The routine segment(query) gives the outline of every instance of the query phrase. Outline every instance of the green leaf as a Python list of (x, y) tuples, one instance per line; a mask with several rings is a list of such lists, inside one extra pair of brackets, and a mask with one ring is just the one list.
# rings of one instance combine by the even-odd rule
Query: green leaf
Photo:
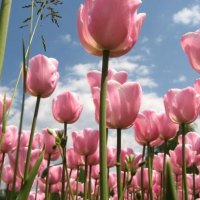
[(174, 183), (175, 183), (174, 178), (172, 172), (171, 166), (169, 160), (166, 164), (167, 171), (166, 180), (167, 181), (166, 186), (166, 191), (165, 200), (178, 200), (176, 191)]
[(28, 199), (29, 194), (33, 184), (35, 178), (37, 174), (39, 168), (44, 156), (44, 151), (42, 151), (36, 162), (31, 171), (29, 175), (25, 181), (24, 185), (23, 185), (21, 190), (16, 200)]
[(82, 183), (84, 183), (85, 177), (85, 170), (82, 168), (80, 168), (78, 176), (78, 181)]
[(59, 193), (50, 193), (50, 200), (61, 200)]
[(10, 17), (10, 13), (12, 2), (12, 0), (3, 0), (2, 2), (1, 0), (0, 15), (0, 80), (2, 76), (2, 72), (4, 57), (6, 46), (6, 42), (8, 30), (9, 21)]

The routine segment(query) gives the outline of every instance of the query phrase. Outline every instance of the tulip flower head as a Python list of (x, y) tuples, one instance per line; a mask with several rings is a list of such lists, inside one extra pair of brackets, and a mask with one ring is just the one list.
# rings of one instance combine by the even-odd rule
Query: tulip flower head
[(110, 50), (110, 57), (117, 57), (126, 54), (133, 47), (136, 42), (141, 28), (145, 20), (146, 14), (144, 13), (137, 14), (137, 10), (141, 3), (141, 0), (126, 0), (122, 1), (110, 0), (109, 1), (103, 0), (86, 0), (84, 4), (82, 4), (79, 10), (78, 17), (78, 31), (80, 40), (82, 44), (86, 51), (94, 55), (101, 56), (104, 49), (105, 50)]
[(160, 139), (163, 140), (169, 140), (175, 137), (179, 129), (179, 125), (172, 122), (169, 118), (165, 113), (163, 113), (158, 116), (159, 124), (158, 128), (159, 126)]
[(138, 143), (142, 145), (146, 145), (153, 142), (154, 141), (159, 138), (159, 129), (158, 125), (159, 123), (158, 119), (158, 115), (155, 111), (151, 110), (146, 110), (141, 113), (139, 113), (134, 123), (134, 128), (135, 138)]
[[(142, 90), (139, 84), (135, 82), (125, 82), (124, 84), (120, 84), (120, 83), (114, 80), (110, 80), (107, 84), (107, 97), (106, 118), (107, 116), (106, 122), (107, 128), (115, 129), (118, 128), (124, 129), (128, 128), (132, 126), (136, 118), (140, 108), (142, 94)], [(100, 96), (100, 88), (98, 87), (94, 87), (92, 97), (93, 95), (93, 99), (95, 106), (95, 117), (97, 122), (99, 122), (99, 118)]]
[[(101, 85), (101, 72), (96, 70), (91, 70), (93, 71), (89, 71), (87, 75), (88, 82), (92, 93), (94, 87), (99, 87), (100, 89)], [(120, 71), (118, 72), (115, 70), (111, 68), (108, 69), (107, 80), (114, 80), (122, 84), (126, 82), (128, 77), (128, 73), (124, 71)]]
[(164, 104), (166, 113), (171, 120), (172, 121), (175, 123), (181, 124), (182, 123), (190, 123), (194, 121), (198, 116), (200, 109), (200, 95), (198, 94), (197, 93), (194, 88), (190, 87), (186, 87), (188, 88), (180, 89), (170, 89), (164, 97)]
[(190, 32), (185, 34), (181, 37), (181, 45), (186, 54), (193, 69), (200, 73), (200, 40), (200, 29), (194, 32)]
[(44, 98), (48, 97), (52, 94), (56, 87), (57, 83), (59, 79), (59, 74), (57, 70), (58, 68), (58, 64), (59, 64), (57, 60), (53, 58), (49, 58), (43, 55), (39, 54), (31, 58), (29, 62), (29, 67), (27, 72), (26, 85), (26, 89), (29, 94), (33, 96), (38, 96)]
[(85, 128), (85, 129), (79, 132), (74, 131), (73, 133), (72, 131), (72, 136), (74, 151), (80, 155), (87, 156), (91, 155), (92, 154), (97, 150), (99, 139), (99, 132), (98, 130), (94, 130), (89, 128)]
[(66, 123), (70, 124), (73, 123), (78, 120), (82, 111), (83, 107), (84, 106), (80, 103), (79, 98), (76, 94), (69, 91), (67, 91), (62, 93), (55, 98), (53, 100), (52, 105), (52, 109), (53, 115), (55, 119), (56, 120), (61, 123)]

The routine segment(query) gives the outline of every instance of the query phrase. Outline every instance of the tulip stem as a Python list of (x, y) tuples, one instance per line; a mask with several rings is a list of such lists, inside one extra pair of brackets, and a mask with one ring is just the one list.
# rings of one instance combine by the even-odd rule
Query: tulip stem
[(85, 158), (85, 170), (84, 183), (84, 200), (87, 200), (87, 182), (88, 168), (88, 160), (86, 155)]
[(67, 141), (68, 137), (67, 136), (67, 123), (64, 123), (64, 133), (61, 144), (61, 149), (63, 150), (61, 150), (63, 170), (62, 168), (62, 183), (61, 194), (61, 198), (62, 200), (66, 200), (67, 196), (67, 194), (65, 192), (65, 176), (67, 179), (67, 189), (69, 186), (69, 190), (72, 200), (74, 200), (74, 196), (71, 186), (70, 179), (67, 169), (67, 162), (66, 155)]
[(149, 199), (152, 200), (153, 200), (152, 185), (152, 172), (151, 167), (152, 169), (151, 160), (151, 148), (149, 143), (147, 147), (148, 153), (148, 183), (149, 189), (148, 187), (149, 193), (148, 191), (149, 195)]
[[(144, 183), (143, 179), (144, 169), (144, 165), (142, 164), (142, 165), (141, 168), (141, 192), (142, 200), (144, 200)], [(145, 155), (145, 150), (146, 146), (144, 145), (143, 144), (142, 158), (142, 163), (145, 162), (144, 161)]]
[(46, 182), (45, 195), (45, 200), (48, 200), (49, 198), (49, 171), (51, 156), (51, 154), (48, 155), (47, 168)]
[(196, 194), (195, 187), (196, 189), (195, 176), (195, 165), (193, 165), (193, 199), (195, 199)]
[(34, 135), (36, 124), (38, 114), (40, 102), (40, 98), (41, 99), (38, 95), (36, 102), (36, 104), (33, 118), (31, 130), (29, 142), (27, 155), (26, 157), (26, 161), (24, 175), (24, 180), (25, 182), (28, 176), (29, 167), (31, 154), (32, 146)]
[(78, 191), (79, 183), (78, 185), (79, 172), (79, 167), (78, 165), (77, 171), (77, 175), (76, 180), (77, 178), (76, 183), (76, 200), (78, 199)]
[(121, 154), (121, 129), (119, 128), (117, 128), (117, 153), (116, 162), (117, 178), (117, 184), (118, 198), (120, 198), (122, 194), (122, 190), (121, 177), (121, 164), (120, 160)]
[(0, 187), (1, 185), (2, 172), (5, 159), (5, 153), (3, 151), (2, 156), (2, 160), (0, 168)]
[(183, 167), (182, 171), (183, 181), (183, 188), (185, 200), (188, 200), (188, 196), (187, 185), (186, 170), (186, 162), (185, 147), (185, 133), (186, 135), (185, 130), (186, 132), (185, 128), (185, 124), (181, 124), (182, 136), (182, 163)]
[(162, 199), (165, 199), (166, 191), (166, 183), (165, 185), (166, 181), (166, 161), (167, 147), (167, 140), (165, 140), (164, 143), (164, 150), (163, 165), (162, 180), (162, 185), (163, 191), (162, 196), (163, 194)]
[(108, 198), (108, 189), (107, 170), (107, 153), (106, 134), (106, 99), (107, 79), (108, 68), (109, 56), (109, 52), (108, 50), (104, 50), (103, 52), (102, 71), (101, 83), (100, 100), (100, 105), (99, 122), (100, 140), (99, 144), (100, 158), (100, 199), (103, 200), (107, 200)]
[(61, 195), (61, 199), (64, 200), (66, 198), (65, 193), (65, 171), (67, 170), (66, 163), (66, 155), (65, 157), (66, 153), (67, 137), (67, 123), (64, 123), (64, 132), (62, 145), (63, 157), (63, 161), (62, 176), (62, 182)]
[(88, 188), (89, 200), (93, 199), (92, 198), (91, 186), (92, 174), (92, 165), (89, 165), (89, 190)]

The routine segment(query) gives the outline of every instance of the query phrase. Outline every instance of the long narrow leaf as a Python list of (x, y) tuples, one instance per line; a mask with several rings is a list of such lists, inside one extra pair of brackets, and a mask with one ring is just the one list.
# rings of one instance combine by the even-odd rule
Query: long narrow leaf
[(35, 178), (38, 172), (38, 170), (43, 159), (44, 155), (44, 151), (42, 151), (36, 162), (31, 171), (29, 175), (25, 181), (25, 182), (16, 200), (28, 199), (29, 194), (33, 184)]
[(167, 180), (166, 187), (166, 191), (165, 200), (178, 200), (176, 191), (174, 181), (175, 183), (174, 178), (172, 172), (171, 166), (168, 160), (166, 164), (167, 171), (166, 182)]
[(0, 78), (1, 80), (3, 64), (5, 51), (7, 35), (9, 22), (11, 6), (12, 4), (12, 0), (2, 0), (0, 11)]

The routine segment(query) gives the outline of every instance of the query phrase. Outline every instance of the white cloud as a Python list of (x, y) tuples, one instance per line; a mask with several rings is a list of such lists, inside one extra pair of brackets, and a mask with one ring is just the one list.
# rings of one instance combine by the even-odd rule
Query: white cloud
[(179, 11), (173, 15), (173, 19), (174, 23), (188, 25), (194, 25), (192, 26), (200, 25), (200, 7), (199, 5), (195, 5), (191, 7), (186, 7)]
[(163, 39), (164, 38), (160, 35), (155, 39), (155, 43), (158, 45), (160, 45), (162, 43)]
[(73, 40), (72, 39), (70, 34), (65, 34), (67, 35), (62, 35), (60, 36), (60, 40), (65, 43), (69, 43)]
[(175, 83), (182, 82), (186, 82), (187, 81), (187, 77), (184, 75), (179, 76), (176, 80), (175, 78), (173, 81)]
[(147, 43), (149, 40), (149, 38), (145, 36), (140, 40), (141, 45), (142, 44)]
[(144, 78), (140, 78), (136, 79), (137, 83), (138, 81), (142, 87), (153, 88), (158, 87), (158, 85), (152, 78), (146, 77)]

